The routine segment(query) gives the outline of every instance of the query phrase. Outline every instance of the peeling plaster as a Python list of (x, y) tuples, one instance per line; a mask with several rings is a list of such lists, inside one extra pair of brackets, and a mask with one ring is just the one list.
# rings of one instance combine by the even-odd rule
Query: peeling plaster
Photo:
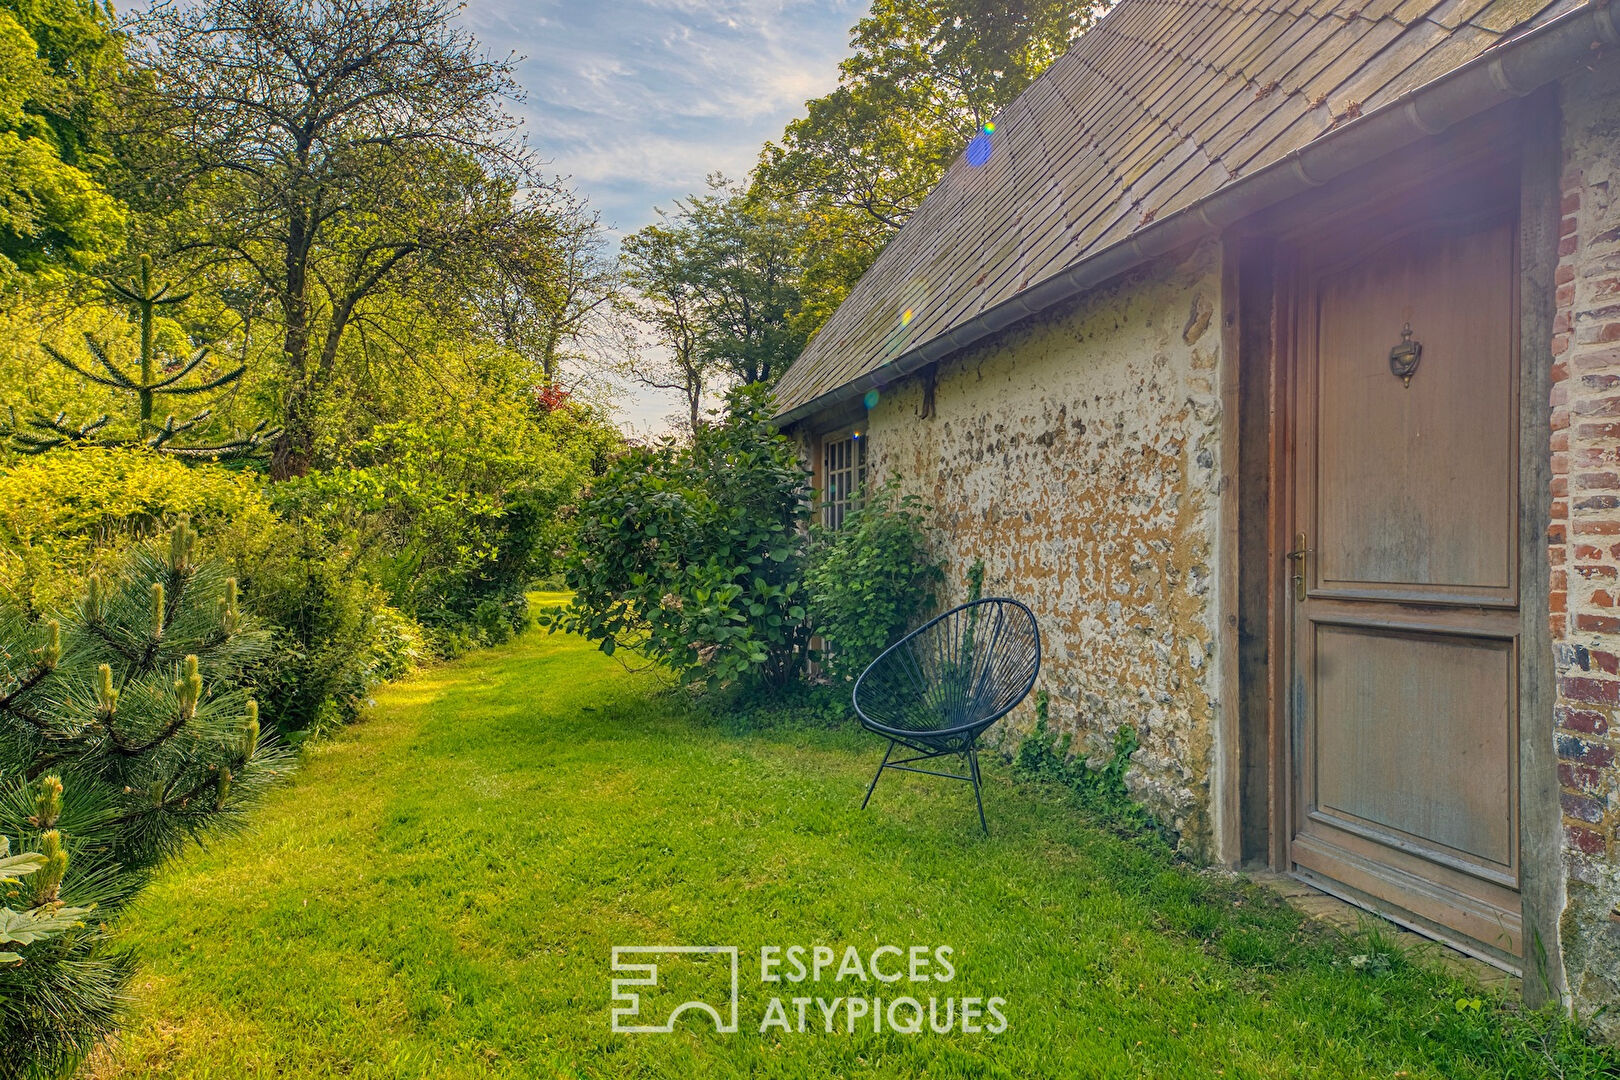
[[(967, 570), (976, 557), (985, 560), (985, 594), (1016, 596), (1037, 612), (1046, 652), (1040, 681), (1050, 694), (1052, 727), (1074, 736), (1071, 748), (1101, 763), (1120, 725), (1134, 726), (1141, 740), (1126, 778), (1134, 796), (1176, 833), (1189, 856), (1213, 855), (1211, 774), (1216, 704), (1216, 609), (1214, 559), (1219, 513), (1219, 337), (1210, 326), (1220, 300), (1220, 249), (1213, 242), (1087, 296), (1076, 305), (940, 366), (931, 416), (923, 420), (924, 382), (917, 377), (885, 389), (866, 421), (871, 484), (893, 475), (932, 506), (934, 537), (947, 564), (947, 602), (965, 599)], [(991, 734), (1010, 750), (1034, 724), (1030, 700)]]

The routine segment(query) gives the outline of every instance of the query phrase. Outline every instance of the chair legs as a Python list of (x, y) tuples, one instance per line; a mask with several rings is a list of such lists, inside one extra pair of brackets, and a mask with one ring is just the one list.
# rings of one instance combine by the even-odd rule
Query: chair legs
[(989, 835), (982, 801), (980, 768), (975, 744), (970, 744), (967, 756), (969, 761), (972, 781), (981, 827), (985, 835)]
[(890, 757), (896, 745), (894, 741), (890, 740), (882, 763), (873, 778), (861, 806), (862, 810), (866, 809), (877, 782), (888, 765)]
[[(987, 836), (988, 830), (982, 800), (982, 783), (976, 743), (970, 743), (966, 750), (925, 753), (898, 761), (891, 761), (892, 753), (899, 744), (891, 739), (878, 769), (871, 782), (861, 805), (862, 810), (866, 809), (878, 781), (886, 769), (896, 769), (967, 782), (973, 786), (981, 828)], [(959, 754), (962, 756), (968, 768), (968, 776), (912, 767), (912, 763)]]

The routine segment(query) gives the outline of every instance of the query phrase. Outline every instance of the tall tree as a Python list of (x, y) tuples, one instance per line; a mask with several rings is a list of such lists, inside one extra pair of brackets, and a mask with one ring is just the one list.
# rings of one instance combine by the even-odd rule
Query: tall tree
[(538, 370), (546, 387), (559, 386), (565, 365), (579, 365), (623, 352), (625, 331), (621, 317), (624, 286), (620, 264), (609, 254), (609, 242), (599, 217), (579, 196), (559, 187), (543, 212), (529, 214), (527, 229), (513, 230), (510, 241), (494, 253), (489, 280), (480, 290), (475, 305), (497, 340), (529, 360)]
[(86, 268), (114, 253), (121, 244), (126, 223), (125, 208), (103, 188), (98, 174), (111, 163), (103, 136), (108, 84), (122, 71), (122, 51), (104, 10), (88, 0), (58, 0), (30, 3), (0, 0), (0, 276), (17, 271), (35, 273), (57, 267)]
[(202, 0), (195, 4), (161, 3), (133, 22), (143, 41), (135, 59), (153, 88), (138, 116), (168, 155), (141, 163), (152, 187), (184, 196), (190, 211), (173, 217), (172, 249), (204, 260), (243, 266), (262, 282), (279, 317), (284, 375), (284, 427), (273, 449), (272, 474), (279, 478), (305, 473), (312, 465), (321, 400), (334, 381), (343, 343), (370, 301), (421, 273), (454, 269), (459, 259), (502, 245), (534, 210), (517, 193), (534, 180), (529, 153), (511, 137), (514, 124), (502, 103), (516, 94), (509, 60), (491, 59), (469, 33), (455, 24), (453, 0)]
[(753, 182), (757, 194), (797, 205), (807, 220), (806, 235), (813, 239), (801, 251), (808, 300), (801, 330), (813, 332), (922, 201), (970, 139), (1088, 28), (1108, 5), (1090, 0), (874, 0), (869, 13), (851, 31), (852, 54), (840, 65), (840, 85), (830, 94), (807, 102), (805, 116), (789, 123), (780, 141), (765, 145)]
[(662, 362), (631, 368), (643, 383), (681, 391), (695, 427), (703, 393), (718, 381), (730, 385), (772, 384), (800, 352), (806, 338), (798, 323), (802, 304), (798, 255), (806, 220), (795, 206), (753, 194), (717, 175), (710, 177), (710, 192), (677, 202), (672, 212), (660, 211), (661, 221), (627, 238), (624, 246), (628, 277), (641, 298), (642, 319), (664, 351)]
[(677, 393), (686, 409), (685, 423), (693, 433), (700, 427), (702, 405), (714, 379), (713, 364), (699, 348), (700, 301), (694, 280), (682, 259), (690, 237), (684, 229), (669, 224), (665, 222), (648, 226), (626, 238), (622, 247), (627, 282), (639, 298), (632, 311), (649, 333), (652, 348), (635, 350), (629, 364), (629, 375), (647, 387)]
[(689, 198), (681, 209), (695, 241), (690, 264), (701, 300), (699, 350), (740, 385), (773, 384), (802, 349), (805, 340), (794, 319), (801, 304), (799, 252), (803, 220), (794, 207), (734, 186), (717, 174), (710, 178), (710, 193)]
[(158, 309), (185, 303), (191, 296), (155, 279), (149, 255), (139, 258), (137, 274), (126, 280), (106, 276), (102, 281), (109, 298), (130, 308), (139, 328), (139, 366), (127, 368), (115, 360), (106, 344), (87, 331), (83, 338), (89, 360), (76, 357), (45, 341), (40, 346), (55, 363), (84, 379), (135, 399), (136, 425), (132, 437), (103, 433), (112, 416), (105, 413), (87, 422), (71, 422), (65, 410), (56, 416), (34, 415), (22, 423), (0, 424), (15, 450), (32, 455), (71, 445), (119, 446), (140, 443), (156, 451), (196, 460), (219, 460), (259, 453), (269, 421), (261, 421), (253, 431), (202, 444), (176, 441), (176, 437), (193, 431), (211, 420), (212, 409), (203, 409), (182, 422), (171, 413), (159, 424), (154, 410), (161, 399), (197, 397), (237, 383), (247, 370), (246, 362), (221, 370), (208, 363), (212, 351), (205, 346), (174, 355), (159, 350), (156, 331)]

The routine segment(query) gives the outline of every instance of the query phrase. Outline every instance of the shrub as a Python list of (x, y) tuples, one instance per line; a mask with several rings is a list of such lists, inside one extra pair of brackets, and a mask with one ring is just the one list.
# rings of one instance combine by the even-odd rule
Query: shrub
[(803, 526), (810, 512), (805, 477), (794, 446), (771, 424), (768, 394), (760, 387), (749, 387), (732, 393), (722, 421), (699, 429), (688, 447), (666, 442), (627, 453), (612, 464), (578, 509), (574, 542), (564, 561), (564, 579), (575, 594), (569, 606), (540, 616), (544, 625), (581, 633), (610, 654), (623, 647), (668, 667), (685, 680), (703, 679), (713, 687), (753, 678), (780, 687), (798, 671), (807, 653), (808, 633), (799, 580), (804, 554)]
[(892, 479), (849, 513), (838, 530), (813, 527), (810, 555), (804, 578), (812, 628), (828, 643), (827, 667), (833, 675), (852, 680), (886, 647), (904, 633), (921, 614), (933, 608), (935, 588), (943, 581), (942, 569), (930, 554), (923, 526), (927, 510), (916, 496), (898, 496), (898, 482)]
[(241, 571), (243, 561), (262, 551), (274, 526), (274, 514), (252, 475), (206, 464), (187, 465), (175, 459), (140, 449), (82, 449), (55, 452), (23, 461), (0, 476), (0, 586), (30, 613), (43, 614), (70, 601), (90, 573), (114, 568), (133, 544), (172, 528), (183, 519), (198, 533), (203, 554), (220, 554)]
[(111, 1025), (131, 966), (107, 945), (101, 929), (82, 926), (92, 908), (99, 924), (128, 904), (155, 868), (199, 835), (239, 822), (249, 804), (288, 767), (288, 754), (262, 735), (256, 704), (246, 694), (245, 673), (264, 652), (268, 637), (240, 607), (236, 583), (219, 560), (198, 560), (196, 534), (182, 523), (167, 542), (141, 545), (114, 578), (91, 577), (83, 600), (60, 620), (38, 621), (10, 609), (0, 610), (0, 834), (8, 851), (14, 836), (24, 853), (3, 893), (8, 908), (49, 933), (15, 935), (0, 958), (0, 1075), (57, 1075), (71, 1068)]
[(444, 414), (379, 425), (344, 451), (347, 465), (277, 484), (272, 492), (277, 510), (289, 519), (315, 529), (352, 553), (351, 570), (379, 583), (392, 604), (427, 627), (437, 651), (451, 655), (469, 644), (503, 642), (527, 622), (526, 591), (534, 580), (551, 571), (561, 510), (602, 467), (617, 435), (590, 411), (574, 405), (555, 409), (536, 419), (527, 403), (495, 400), (462, 405)]
[(295, 742), (352, 721), (375, 686), (414, 667), (429, 652), (421, 627), (387, 604), (383, 590), (354, 572), (354, 551), (308, 523), (281, 526), (271, 549), (251, 569), (245, 581), (248, 606), (271, 627), (270, 649), (253, 670), (252, 679), (264, 707), (266, 721)]
[(0, 1057), (0, 1080), (59, 1075), (87, 1056), (97, 1041), (116, 1030), (125, 987), (134, 970), (134, 956), (110, 944), (107, 931), (91, 920), (94, 905), (73, 906), (63, 899), (64, 882), (71, 897), (81, 886), (60, 829), (60, 778), (53, 774), (18, 790), (29, 801), (38, 834), (34, 844), (42, 850), (10, 855), (10, 838), (0, 833), (0, 1037), (5, 1039), (6, 1054)]

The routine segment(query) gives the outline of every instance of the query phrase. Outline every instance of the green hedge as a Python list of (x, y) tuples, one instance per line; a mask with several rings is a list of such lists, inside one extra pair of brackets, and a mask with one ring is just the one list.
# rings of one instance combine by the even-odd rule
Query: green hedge
[(31, 458), (0, 474), (0, 587), (25, 609), (35, 612), (54, 610), (70, 600), (90, 572), (108, 569), (134, 542), (164, 532), (185, 518), (198, 533), (203, 550), (233, 562), (235, 571), (260, 556), (272, 541), (277, 520), (254, 477), (218, 466), (189, 465), (168, 457), (137, 449), (85, 449)]

